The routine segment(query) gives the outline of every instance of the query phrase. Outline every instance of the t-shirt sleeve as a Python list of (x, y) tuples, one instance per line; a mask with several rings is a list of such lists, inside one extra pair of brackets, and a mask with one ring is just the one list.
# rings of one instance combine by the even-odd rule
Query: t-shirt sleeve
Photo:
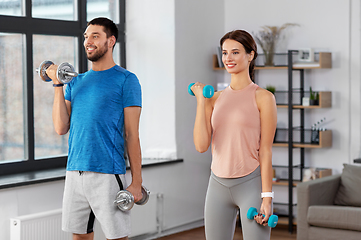
[(71, 85), (70, 83), (66, 85), (64, 97), (65, 97), (65, 100), (71, 101)]
[(132, 73), (127, 76), (123, 88), (123, 96), (124, 105), (123, 103), (124, 108), (132, 106), (137, 106), (142, 107), (142, 99), (141, 86), (139, 81), (135, 74)]

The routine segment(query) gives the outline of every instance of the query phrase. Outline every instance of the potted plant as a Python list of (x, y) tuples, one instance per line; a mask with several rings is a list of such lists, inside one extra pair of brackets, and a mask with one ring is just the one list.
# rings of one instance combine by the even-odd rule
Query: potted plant
[(271, 85), (267, 85), (266, 88), (266, 90), (270, 91), (271, 93), (275, 94), (276, 88), (275, 86)]
[(319, 105), (319, 93), (317, 92), (312, 91), (312, 87), (310, 87), (310, 105)]
[(278, 41), (281, 35), (281, 32), (288, 27), (293, 26), (298, 26), (298, 24), (289, 23), (285, 23), (287, 24), (283, 24), (281, 27), (273, 26), (264, 26), (260, 27), (264, 30), (259, 31), (259, 32), (255, 37), (256, 42), (260, 45), (262, 49), (265, 56), (265, 66), (274, 66), (274, 62), (273, 60), (277, 41)]

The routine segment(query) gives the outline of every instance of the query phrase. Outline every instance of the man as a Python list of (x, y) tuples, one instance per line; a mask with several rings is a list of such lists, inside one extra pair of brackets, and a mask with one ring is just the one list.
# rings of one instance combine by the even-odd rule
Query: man
[(84, 47), (88, 58), (92, 63), (92, 69), (85, 73), (79, 75), (68, 84), (64, 95), (62, 84), (57, 80), (56, 73), (57, 66), (53, 65), (48, 68), (46, 72), (53, 81), (55, 91), (53, 109), (53, 121), (56, 132), (61, 135), (66, 134), (69, 130), (69, 150), (63, 204), (63, 230), (73, 233), (73, 240), (93, 239), (93, 229), (94, 217), (99, 221), (107, 239), (127, 239), (130, 232), (130, 217), (129, 212), (124, 212), (118, 209), (114, 202), (117, 192), (127, 186), (124, 175), (126, 171), (124, 156), (124, 143), (126, 142), (127, 150), (132, 176), (132, 181), (127, 190), (132, 193), (136, 202), (142, 198), (141, 187), (142, 182), (141, 171), (141, 153), (138, 128), (141, 110), (141, 89), (137, 76), (114, 63), (112, 52), (118, 36), (118, 29), (112, 21), (106, 18), (96, 18), (89, 22), (84, 33)]

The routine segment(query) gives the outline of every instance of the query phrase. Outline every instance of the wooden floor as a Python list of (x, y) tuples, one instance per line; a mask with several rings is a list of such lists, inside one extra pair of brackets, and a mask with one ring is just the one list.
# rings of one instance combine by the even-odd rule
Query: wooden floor
[[(205, 240), (204, 226), (200, 228), (198, 228), (180, 233), (164, 237), (158, 238), (158, 240)], [(278, 226), (274, 229), (272, 229), (271, 234), (271, 240), (296, 240), (296, 234), (295, 230), (292, 235), (288, 232), (288, 228), (285, 226)], [(238, 226), (235, 232), (234, 239), (232, 240), (243, 240), (241, 230)]]

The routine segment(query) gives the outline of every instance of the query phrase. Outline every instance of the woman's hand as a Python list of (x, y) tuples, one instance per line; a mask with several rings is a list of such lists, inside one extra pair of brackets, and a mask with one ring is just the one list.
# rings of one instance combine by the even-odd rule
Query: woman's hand
[(203, 93), (203, 89), (205, 85), (205, 84), (198, 82), (196, 82), (191, 88), (192, 91), (198, 100), (201, 96), (201, 98), (204, 98)]
[[(273, 214), (272, 207), (272, 198), (270, 197), (264, 197), (261, 206), (258, 216), (257, 214), (254, 218), (258, 224), (259, 223), (261, 225), (266, 226), (268, 225), (268, 221), (269, 217)], [(264, 218), (263, 216), (264, 214)]]

